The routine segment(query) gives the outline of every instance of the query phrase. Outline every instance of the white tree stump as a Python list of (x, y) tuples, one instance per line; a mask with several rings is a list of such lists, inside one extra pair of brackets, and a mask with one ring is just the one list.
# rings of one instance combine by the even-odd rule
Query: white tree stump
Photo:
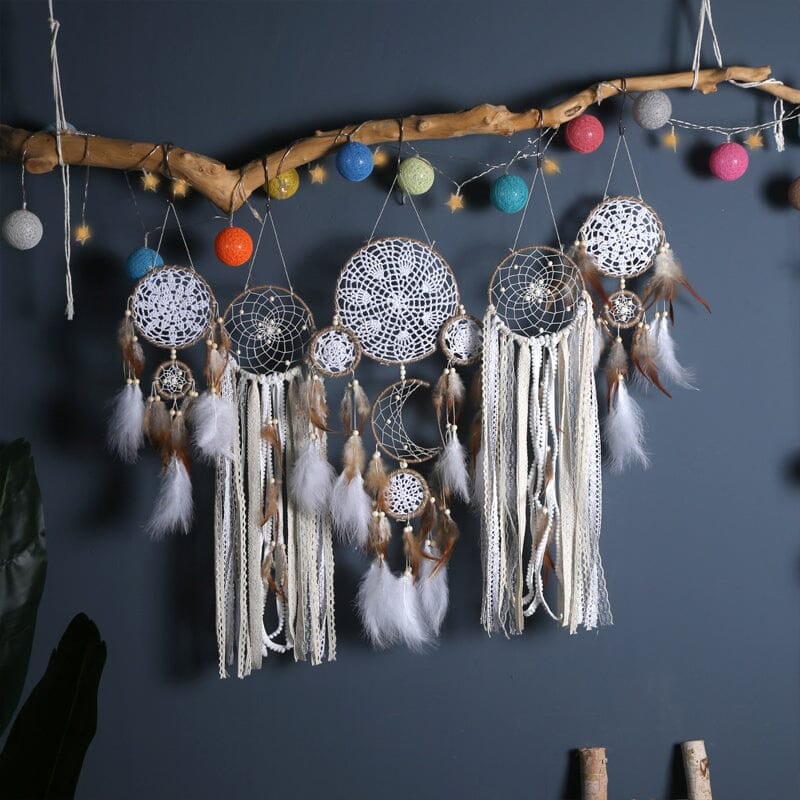
[(583, 794), (583, 800), (607, 800), (608, 794), (607, 761), (605, 747), (580, 748)]
[(709, 761), (703, 740), (692, 740), (684, 742), (681, 746), (689, 800), (713, 800), (711, 790)]

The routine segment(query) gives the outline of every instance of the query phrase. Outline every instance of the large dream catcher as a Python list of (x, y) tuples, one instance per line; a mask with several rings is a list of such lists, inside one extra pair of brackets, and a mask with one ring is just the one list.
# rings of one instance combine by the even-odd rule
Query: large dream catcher
[[(344, 448), (342, 473), (336, 481), (331, 504), (334, 526), (350, 541), (372, 553), (374, 560), (359, 586), (358, 606), (365, 632), (376, 648), (400, 643), (417, 650), (437, 637), (447, 608), (446, 566), (458, 533), (449, 508), (453, 490), (466, 501), (468, 494), (466, 457), (456, 435), (455, 420), (464, 397), (463, 383), (449, 366), (433, 391), (428, 382), (406, 376), (406, 365), (433, 354), (445, 327), (449, 341), (467, 364), (478, 349), (475, 332), (448, 328), (469, 319), (458, 305), (458, 289), (451, 268), (430, 244), (403, 237), (373, 239), (353, 254), (342, 269), (337, 285), (333, 328), (350, 357), (351, 370), (355, 368), (358, 352), (384, 365), (400, 365), (400, 380), (384, 388), (371, 407), (358, 381), (353, 377), (344, 394), (342, 420), (347, 440)], [(441, 426), (441, 412), (446, 409), (448, 424), (441, 444), (420, 444), (415, 440), (404, 416), (405, 408), (423, 396), (427, 410), (430, 396)], [(392, 572), (387, 560), (392, 521), (402, 523), (406, 568), (399, 576)], [(367, 464), (361, 437), (368, 419), (377, 448)], [(417, 468), (438, 457), (433, 487)], [(384, 457), (398, 465), (387, 472)]]

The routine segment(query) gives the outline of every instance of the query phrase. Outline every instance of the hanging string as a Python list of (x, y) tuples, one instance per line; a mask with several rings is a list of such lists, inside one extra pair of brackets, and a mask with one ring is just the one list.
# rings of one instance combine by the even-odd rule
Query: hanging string
[(712, 44), (718, 67), (723, 69), (723, 60), (719, 43), (714, 26), (711, 8), (711, 0), (701, 0), (699, 16), (698, 30), (693, 57), (692, 68), (694, 75), (691, 89), (696, 90), (699, 77), (702, 44), (706, 20), (708, 20), (709, 28), (712, 38)]
[(90, 165), (86, 166), (83, 196), (81, 211), (81, 225), (86, 226), (86, 209), (88, 197), (90, 170)]
[(367, 245), (371, 244), (374, 239), (376, 231), (397, 182), (397, 174), (395, 176), (384, 199), (383, 203), (374, 224), (373, 228), (367, 241)]
[(54, 17), (53, 0), (48, 0), (49, 14), (51, 75), (56, 118), (55, 123), (56, 130), (55, 135), (58, 160), (61, 169), (64, 204), (64, 247), (66, 267), (65, 281), (66, 285), (66, 307), (65, 312), (68, 320), (72, 320), (74, 316), (74, 303), (71, 268), (70, 264), (71, 256), (71, 222), (70, 199), (70, 184), (69, 167), (64, 162), (61, 141), (62, 132), (67, 130), (67, 124), (64, 106), (57, 50), (57, 40), (60, 24)]
[(156, 252), (160, 254), (170, 210), (173, 215), (186, 252), (189, 264), (192, 270), (196, 270), (195, 269), (187, 241), (176, 210), (172, 201), (168, 201), (165, 215), (160, 230), (160, 234), (156, 250)]
[(619, 137), (615, 149), (606, 185), (604, 191), (604, 200), (608, 197), (609, 186), (614, 172), (615, 166), (621, 144), (624, 148), (636, 188), (637, 197), (642, 201), (642, 195), (638, 178), (632, 157), (626, 139), (626, 131), (623, 121), (624, 104), (627, 97), (627, 90), (624, 78), (621, 89), (623, 96), (618, 122)]
[(432, 248), (433, 244), (424, 225), (412, 195), (408, 195), (408, 198), (421, 228), (425, 237), (428, 246)]
[[(267, 219), (270, 213), (270, 198), (267, 190), (265, 205), (265, 213), (263, 219), (258, 216), (256, 211), (250, 206), (248, 201), (248, 205), (259, 220), (260, 224), (259, 232), (251, 259), (244, 287), (244, 291), (248, 290), (251, 280), (254, 268), (255, 261), (262, 239)], [(267, 161), (265, 157), (264, 162), (265, 185), (268, 185), (268, 174)]]
[(800, 118), (800, 105), (794, 107), (788, 112), (784, 113), (782, 101), (776, 100), (774, 106), (774, 118), (768, 122), (751, 125), (729, 126), (704, 125), (671, 117), (669, 122), (674, 126), (688, 130), (705, 131), (720, 135), (726, 138), (769, 129), (775, 129), (776, 124), (780, 124)]
[(25, 166), (27, 158), (28, 143), (34, 134), (30, 134), (25, 141), (22, 148), (21, 163), (21, 173), (20, 178), (21, 186), (22, 210), (27, 209), (27, 201), (25, 181), (25, 176), (26, 170)]

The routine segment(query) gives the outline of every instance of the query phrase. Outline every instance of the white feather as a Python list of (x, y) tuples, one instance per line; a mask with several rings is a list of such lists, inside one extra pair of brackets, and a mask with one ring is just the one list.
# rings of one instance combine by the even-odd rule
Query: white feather
[(436, 472), (441, 486), (446, 492), (452, 494), (464, 502), (469, 502), (470, 498), (469, 481), (466, 459), (466, 454), (454, 427), (449, 427), (446, 438), (446, 444), (438, 459), (436, 466)]
[[(434, 636), (438, 636), (448, 608), (449, 593), (447, 575), (447, 567), (443, 566), (433, 576), (432, 574), (438, 563), (430, 559), (422, 559), (416, 585), (419, 595), (422, 614), (429, 628)], [(438, 557), (438, 553), (427, 541), (424, 546), (424, 551), (429, 555)]]
[(673, 383), (688, 389), (698, 389), (693, 384), (694, 376), (692, 370), (681, 365), (676, 358), (674, 341), (670, 330), (671, 324), (665, 313), (655, 321), (654, 327), (655, 354), (660, 373)]
[(375, 648), (384, 649), (398, 642), (398, 629), (395, 621), (394, 606), (398, 598), (398, 580), (383, 559), (375, 559), (360, 581), (356, 601), (357, 608), (365, 633)]
[(335, 530), (341, 539), (345, 542), (362, 548), (366, 546), (369, 534), (369, 528), (372, 517), (372, 500), (364, 489), (363, 477), (357, 473), (352, 480), (348, 480), (344, 472), (335, 481), (330, 496), (330, 511)]
[(185, 466), (177, 457), (173, 455), (163, 473), (158, 497), (150, 520), (147, 526), (147, 531), (151, 538), (160, 539), (165, 535), (174, 531), (188, 532), (191, 526), (193, 512), (192, 489), (190, 478)]
[(398, 593), (397, 601), (394, 605), (396, 627), (399, 641), (415, 652), (420, 652), (433, 643), (432, 633), (426, 622), (421, 605), (420, 596), (415, 586), (413, 576), (410, 571), (406, 571), (398, 580)]
[(236, 424), (236, 410), (233, 404), (216, 393), (207, 390), (192, 404), (190, 414), (193, 430), (193, 442), (197, 450), (204, 459), (213, 462), (220, 457), (232, 459)]
[(609, 465), (613, 471), (622, 472), (629, 463), (638, 462), (646, 469), (649, 465), (649, 459), (644, 448), (644, 432), (643, 428), (644, 416), (641, 408), (629, 394), (625, 379), (621, 377), (612, 406), (605, 420), (604, 436), (607, 447), (607, 456)]
[(605, 348), (606, 340), (604, 327), (599, 317), (598, 318), (595, 325), (595, 330), (593, 338), (593, 369), (597, 370), (601, 356)]
[(290, 496), (304, 513), (315, 515), (324, 510), (328, 504), (335, 476), (335, 472), (333, 468), (322, 454), (315, 440), (309, 439), (303, 445), (290, 473), (289, 486)]
[(139, 383), (130, 383), (121, 389), (115, 397), (107, 434), (108, 447), (122, 460), (129, 463), (135, 461), (144, 440), (144, 434), (143, 425), (145, 406)]

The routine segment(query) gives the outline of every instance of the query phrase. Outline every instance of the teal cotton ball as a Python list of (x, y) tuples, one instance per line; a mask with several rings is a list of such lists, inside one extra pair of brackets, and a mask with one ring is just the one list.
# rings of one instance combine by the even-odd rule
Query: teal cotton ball
[(500, 211), (506, 213), (517, 213), (526, 205), (528, 194), (528, 189), (524, 180), (520, 176), (506, 174), (497, 179), (491, 187), (490, 198), (493, 205)]
[(373, 156), (371, 150), (361, 142), (348, 142), (337, 151), (336, 158), (336, 166), (339, 173), (348, 181), (357, 182), (365, 180), (373, 171)]
[(632, 114), (636, 123), (646, 130), (655, 130), (662, 127), (669, 122), (672, 114), (672, 106), (669, 97), (665, 92), (658, 90), (653, 90), (640, 93), (634, 100)]
[(154, 268), (164, 266), (164, 261), (160, 254), (154, 250), (146, 247), (142, 247), (132, 252), (128, 257), (126, 261), (126, 268), (129, 275), (132, 279), (137, 280), (141, 278)]
[(20, 209), (10, 213), (4, 220), (2, 226), (2, 237), (11, 246), (19, 250), (28, 250), (36, 246), (42, 238), (43, 232), (43, 226), (37, 215), (26, 209)]

